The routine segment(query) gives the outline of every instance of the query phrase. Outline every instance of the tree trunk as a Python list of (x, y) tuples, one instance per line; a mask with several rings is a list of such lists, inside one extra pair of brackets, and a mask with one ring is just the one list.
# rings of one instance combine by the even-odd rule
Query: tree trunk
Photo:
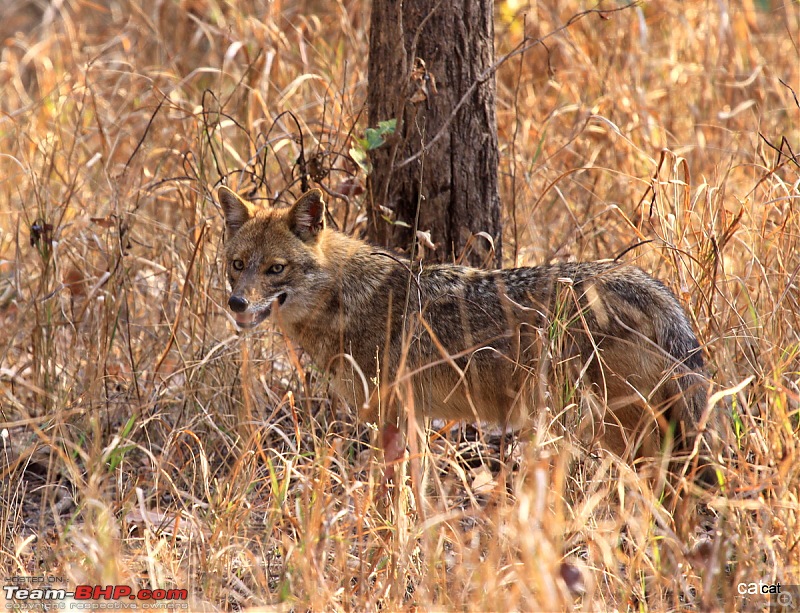
[[(425, 260), (450, 261), (461, 253), (474, 233), (484, 231), (494, 239), (493, 265), (501, 262), (501, 224), (497, 172), (498, 157), (495, 106), (495, 74), (489, 70), (494, 61), (493, 3), (489, 0), (373, 0), (371, 18), (368, 96), (369, 124), (374, 128), (378, 122), (397, 118), (396, 133), (383, 145), (369, 152), (372, 168), (369, 183), (371, 201), (369, 237), (383, 246), (410, 248), (414, 229), (430, 231), (436, 252), (425, 251)], [(490, 244), (477, 236), (471, 243), (468, 259), (472, 264), (484, 263), (490, 254)], [(392, 210), (395, 223), (386, 221), (387, 209)]]

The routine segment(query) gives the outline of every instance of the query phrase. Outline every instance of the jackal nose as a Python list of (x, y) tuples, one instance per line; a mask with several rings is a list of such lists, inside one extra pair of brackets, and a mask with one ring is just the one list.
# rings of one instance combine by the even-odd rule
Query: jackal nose
[(231, 295), (229, 299), (228, 304), (231, 310), (238, 313), (242, 313), (247, 309), (248, 305), (248, 301), (243, 297), (235, 295)]

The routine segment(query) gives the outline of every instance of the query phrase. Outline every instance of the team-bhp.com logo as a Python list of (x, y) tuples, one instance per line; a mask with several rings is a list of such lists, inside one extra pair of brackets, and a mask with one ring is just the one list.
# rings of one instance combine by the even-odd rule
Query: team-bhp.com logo
[(140, 589), (135, 591), (127, 585), (96, 586), (80, 585), (71, 591), (51, 587), (35, 588), (21, 587), (17, 585), (4, 585), (3, 590), (6, 601), (6, 610), (37, 610), (110, 608), (106, 605), (100, 607), (93, 601), (106, 600), (128, 604), (114, 608), (170, 609), (187, 608), (186, 600), (189, 592), (185, 589)]

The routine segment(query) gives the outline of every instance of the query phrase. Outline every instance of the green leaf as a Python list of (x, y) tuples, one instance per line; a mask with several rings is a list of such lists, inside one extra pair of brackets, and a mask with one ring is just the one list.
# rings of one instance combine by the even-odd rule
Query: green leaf
[(381, 121), (378, 124), (378, 130), (381, 135), (393, 134), (396, 130), (397, 119), (393, 117), (393, 119)]
[(123, 428), (120, 434), (120, 437), (127, 437), (131, 432), (136, 421), (136, 415), (131, 415), (131, 416)]
[(119, 466), (128, 452), (136, 448), (135, 444), (126, 446), (120, 447), (113, 450), (108, 459), (107, 463), (110, 472), (114, 472)]
[(382, 219), (388, 223), (392, 225), (401, 227), (406, 228), (412, 228), (409, 224), (403, 221), (399, 220), (393, 220), (387, 216), (381, 215)]
[(371, 173), (371, 166), (368, 157), (367, 152), (374, 150), (385, 144), (385, 136), (394, 133), (396, 129), (397, 119), (389, 119), (391, 120), (380, 121), (377, 128), (367, 128), (365, 131), (365, 138), (354, 137), (355, 144), (349, 150), (350, 156), (363, 172), (367, 174)]
[(366, 152), (363, 148), (357, 147), (351, 147), (349, 150), (349, 154), (352, 159), (359, 167), (364, 173), (369, 174), (371, 170), (368, 158)]
[(381, 146), (385, 142), (381, 133), (379, 129), (371, 128), (367, 128), (365, 132), (366, 139), (367, 143), (366, 150), (372, 150), (377, 148)]
[(385, 136), (395, 133), (397, 120), (395, 119), (389, 119), (391, 120), (380, 121), (377, 128), (367, 128), (365, 131), (365, 141), (367, 142), (360, 141), (364, 148), (368, 151), (375, 149), (381, 146), (385, 143)]

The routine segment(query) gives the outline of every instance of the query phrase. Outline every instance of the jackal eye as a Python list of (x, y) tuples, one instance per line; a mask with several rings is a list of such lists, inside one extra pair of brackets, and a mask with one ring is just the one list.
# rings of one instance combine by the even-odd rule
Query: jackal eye
[(274, 264), (268, 268), (267, 274), (280, 274), (285, 269), (285, 265), (281, 264)]
[(234, 259), (231, 263), (232, 268), (237, 271), (241, 271), (245, 268), (243, 260), (239, 259)]

